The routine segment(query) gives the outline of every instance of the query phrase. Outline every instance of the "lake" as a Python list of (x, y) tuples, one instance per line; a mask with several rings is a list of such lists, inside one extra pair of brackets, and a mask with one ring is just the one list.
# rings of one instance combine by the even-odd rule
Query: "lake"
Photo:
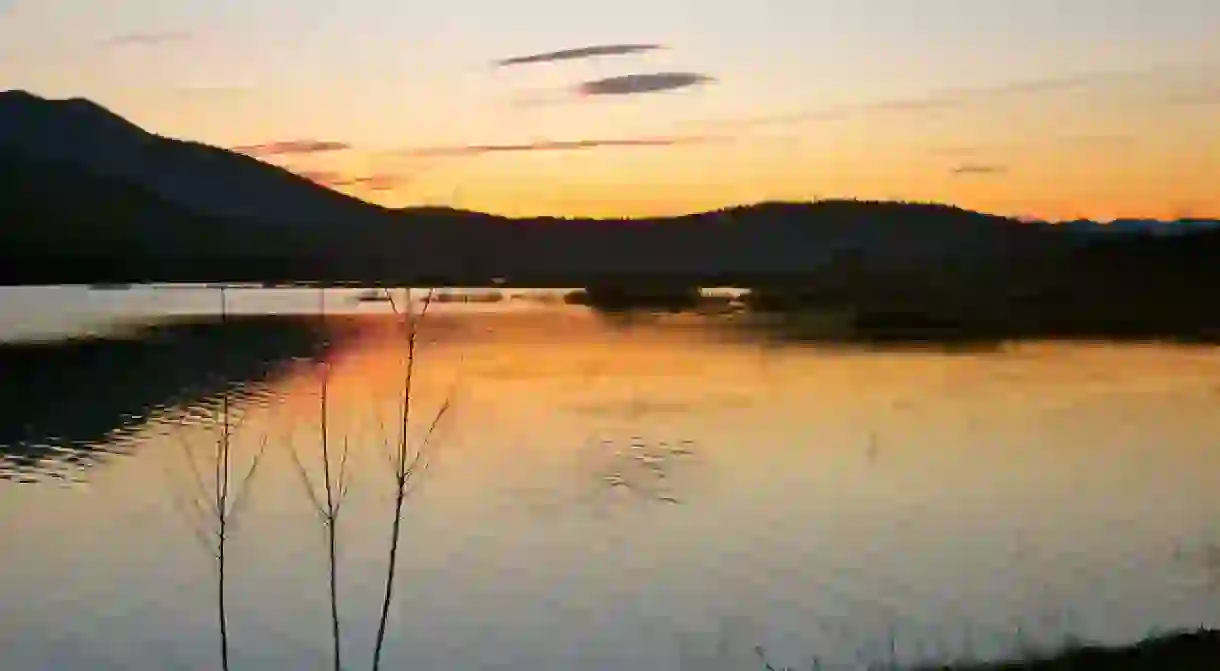
[[(1056, 645), (1074, 637), (1117, 645), (1157, 631), (1220, 624), (1220, 349), (1157, 343), (1028, 342), (947, 348), (878, 345), (789, 337), (737, 315), (612, 316), (523, 297), (493, 304), (434, 304), (419, 322), (408, 432), (415, 447), (429, 434), (427, 468), (416, 473), (403, 509), (397, 575), (382, 663), (395, 669), (758, 669), (757, 645), (774, 664), (860, 668), (870, 662), (1006, 656), (1026, 645)], [(239, 501), (226, 538), (227, 616), (233, 668), (287, 670), (331, 668), (326, 533), (315, 503), (324, 482), (321, 440), (323, 381), (332, 478), (343, 454), (344, 497), (337, 529), (338, 596), (346, 667), (368, 667), (378, 623), (393, 517), (393, 452), (399, 429), (407, 328), (384, 302), (358, 302), (359, 289), (327, 289), (320, 315), (318, 290), (228, 289), (211, 288), (0, 288), (0, 643), (6, 669), (219, 669), (215, 562), (200, 501), (210, 496), (216, 436), (227, 428)]]

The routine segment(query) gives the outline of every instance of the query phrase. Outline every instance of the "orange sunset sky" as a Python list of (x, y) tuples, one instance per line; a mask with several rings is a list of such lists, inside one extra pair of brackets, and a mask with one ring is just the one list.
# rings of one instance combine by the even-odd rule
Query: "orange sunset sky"
[[(1029, 0), (1020, 3), (947, 0), (756, 0), (750, 3), (685, 0), (620, 0), (614, 3), (567, 3), (556, 0), (408, 2), (397, 0), (0, 0), (0, 89), (25, 89), (49, 97), (87, 96), (155, 133), (239, 149), (365, 199), (393, 206), (440, 204), (517, 215), (662, 215), (759, 200), (846, 197), (943, 201), (990, 212), (1048, 218), (1220, 216), (1220, 4), (1212, 0)], [(549, 51), (615, 44), (661, 46), (630, 53), (495, 67), (496, 61)], [(691, 73), (694, 83), (662, 91), (611, 90), (587, 82), (647, 73)]]

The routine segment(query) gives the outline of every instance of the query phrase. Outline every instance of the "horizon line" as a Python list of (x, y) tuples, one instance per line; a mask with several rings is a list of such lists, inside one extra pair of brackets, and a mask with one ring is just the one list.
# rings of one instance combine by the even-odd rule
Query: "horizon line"
[(865, 205), (928, 207), (956, 210), (964, 213), (1006, 220), (1017, 223), (1028, 224), (1059, 225), (1077, 223), (1090, 223), (1105, 226), (1120, 222), (1140, 222), (1170, 225), (1202, 222), (1220, 225), (1220, 216), (1198, 216), (1167, 218), (1140, 216), (1121, 216), (1108, 219), (1097, 219), (1085, 217), (1074, 217), (1058, 219), (1024, 215), (1003, 214), (976, 209), (948, 202), (925, 200), (883, 199), (841, 196), (800, 200), (766, 199), (727, 204), (716, 207), (686, 211), (678, 214), (602, 216), (547, 214), (527, 215), (515, 215), (438, 203), (422, 203), (393, 207), (388, 207), (357, 198), (363, 202), (395, 212), (409, 213), (413, 210), (447, 210), (455, 213), (514, 221), (543, 220), (610, 222), (631, 221), (636, 222), (663, 221), (723, 215), (732, 211), (773, 206), (810, 206), (847, 203)]

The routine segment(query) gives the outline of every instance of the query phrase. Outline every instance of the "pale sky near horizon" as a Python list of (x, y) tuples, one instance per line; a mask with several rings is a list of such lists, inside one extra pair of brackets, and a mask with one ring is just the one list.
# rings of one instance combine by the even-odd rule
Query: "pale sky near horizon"
[[(88, 97), (155, 133), (229, 147), (309, 140), (350, 144), (350, 149), (261, 156), (372, 200), (390, 205), (445, 204), (512, 214), (667, 215), (748, 201), (841, 196), (943, 201), (992, 212), (1048, 217), (1220, 216), (1220, 7), (1216, 0), (856, 0), (830, 3), (822, 0), (619, 0), (613, 3), (564, 3), (557, 0), (451, 0), (436, 3), (372, 0), (0, 0), (0, 89), (25, 89), (49, 97)], [(583, 81), (648, 72), (692, 72), (716, 78), (700, 85), (658, 93), (579, 97), (571, 89)], [(666, 49), (626, 55), (493, 69), (494, 60), (568, 48), (621, 43), (661, 43)], [(420, 155), (417, 150), (469, 146), (499, 147), (452, 156)], [(586, 146), (643, 139), (652, 145)], [(587, 145), (545, 150), (545, 142)]]

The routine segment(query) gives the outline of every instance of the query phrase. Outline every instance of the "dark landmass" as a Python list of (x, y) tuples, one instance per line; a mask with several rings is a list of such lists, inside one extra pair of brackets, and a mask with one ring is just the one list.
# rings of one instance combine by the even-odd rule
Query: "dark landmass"
[(1023, 660), (986, 663), (959, 663), (918, 668), (916, 671), (1210, 671), (1220, 667), (1220, 631), (1201, 630), (1196, 632), (1181, 633), (1148, 639), (1130, 646), (1113, 648), (1077, 647), (1049, 655)]
[(672, 312), (679, 312), (693, 309), (705, 301), (698, 286), (691, 287), (676, 285), (668, 287), (664, 285), (631, 284), (625, 283), (615, 285), (595, 285), (566, 294), (563, 299), (567, 304), (586, 305), (608, 313), (629, 310), (658, 310)]
[(847, 314), (856, 333), (899, 338), (1078, 336), (1164, 337), (1209, 340), (1220, 334), (1220, 312), (1211, 307), (1220, 279), (1220, 229), (1215, 221), (1031, 224), (938, 204), (849, 201), (758, 204), (656, 220), (512, 219), (442, 207), (391, 210), (336, 193), (275, 166), (225, 150), (156, 136), (85, 100), (50, 101), (20, 92), (0, 93), (0, 285), (178, 282), (248, 282), (269, 285), (301, 283), (473, 287), (587, 287), (581, 301), (601, 309), (687, 309), (697, 287), (728, 286), (751, 289), (748, 304), (756, 311), (787, 313), (813, 310)]
[(1011, 259), (991, 265), (975, 263), (945, 264), (904, 271), (864, 268), (847, 264), (796, 283), (779, 282), (755, 287), (745, 300), (756, 310), (795, 316), (816, 311), (844, 315), (853, 333), (859, 337), (1002, 339), (1049, 337), (1214, 340), (1220, 337), (1220, 313), (1209, 306), (1220, 284), (1220, 235), (1212, 231), (1179, 237), (1099, 240), (1074, 249), (1054, 251), (1035, 258)]
[(231, 316), (223, 320), (217, 316), (159, 323), (108, 336), (43, 342), (0, 343), (0, 480), (48, 471), (52, 465), (92, 466), (123, 432), (143, 425), (159, 411), (206, 403), (226, 390), (239, 398), (281, 375), (295, 359), (315, 359), (324, 353), (326, 341), (317, 320), (301, 318)]

